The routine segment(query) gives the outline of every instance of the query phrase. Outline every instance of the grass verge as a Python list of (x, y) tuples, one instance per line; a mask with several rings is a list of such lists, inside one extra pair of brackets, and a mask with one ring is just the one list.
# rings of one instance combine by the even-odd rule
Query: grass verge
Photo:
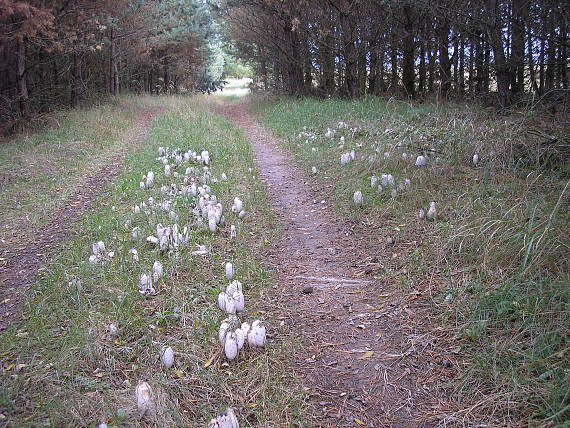
[[(236, 407), (241, 426), (264, 427), (291, 426), (302, 422), (307, 399), (301, 394), (290, 394), (296, 381), (284, 358), (297, 344), (289, 339), (283, 340), (272, 334), (272, 320), (264, 292), (273, 280), (259, 263), (260, 255), (279, 232), (270, 226), (272, 220), (262, 183), (257, 179), (250, 146), (242, 134), (226, 121), (210, 113), (199, 97), (174, 100), (173, 110), (155, 121), (147, 144), (126, 159), (123, 172), (115, 181), (109, 194), (97, 200), (94, 209), (83, 217), (75, 229), (75, 236), (57, 259), (46, 268), (28, 305), (27, 320), (0, 335), (1, 374), (0, 379), (0, 413), (8, 426), (92, 426), (102, 420), (113, 426), (205, 426), (208, 420), (228, 407)], [(165, 178), (162, 165), (156, 160), (158, 146), (198, 151), (209, 150), (212, 157), (211, 173), (218, 178), (225, 172), (229, 180), (210, 183), (211, 188), (225, 208), (226, 225), (214, 235), (198, 225), (190, 227), (188, 246), (169, 256), (159, 252), (144, 240), (155, 231), (155, 223), (172, 224), (168, 214), (155, 211), (150, 215), (133, 213), (131, 208), (152, 196), (157, 203), (165, 198), (159, 187), (175, 182), (181, 184), (187, 163), (177, 168), (178, 177)], [(246, 308), (241, 320), (264, 319), (268, 325), (269, 342), (264, 351), (248, 351), (236, 363), (226, 364), (217, 339), (217, 330), (223, 315), (215, 303), (216, 295), (226, 284), (223, 262), (233, 261), (237, 277), (244, 285)], [(151, 384), (157, 408), (156, 416), (141, 421), (137, 415), (134, 389), (141, 380)], [(158, 294), (144, 297), (138, 292), (140, 275), (151, 270), (156, 260), (163, 262), (165, 275), (155, 286)], [(88, 264), (92, 242), (105, 241), (107, 251), (115, 251), (114, 257), (104, 264)], [(192, 198), (176, 199), (174, 207), (180, 225), (192, 223)], [(160, 365), (160, 349), (167, 344), (175, 350), (175, 366), (167, 370)], [(241, 196), (248, 215), (240, 221), (228, 210), (234, 196)], [(151, 191), (139, 189), (140, 177), (151, 169), (156, 173), (155, 187)], [(208, 256), (191, 255), (197, 244), (207, 246)], [(237, 226), (237, 239), (229, 239), (230, 222)], [(133, 261), (129, 253), (130, 248), (138, 249), (139, 261)], [(110, 323), (116, 324), (119, 333), (112, 335), (107, 330)], [(131, 232), (135, 226), (142, 231), (141, 237), (134, 239)]]
[[(564, 135), (570, 127), (569, 122), (549, 123), (540, 118), (521, 115), (502, 117), (470, 105), (444, 104), (417, 104), (371, 97), (360, 100), (265, 99), (256, 104), (264, 121), (285, 143), (292, 156), (312, 175), (312, 187), (324, 198), (334, 200), (337, 213), (352, 225), (351, 229), (365, 236), (370, 252), (393, 257), (379, 257), (375, 274), (406, 294), (420, 295), (430, 303), (439, 331), (446, 330), (447, 358), (454, 361), (458, 374), (454, 382), (456, 401), (441, 410), (442, 417), (451, 423), (468, 426), (481, 423), (497, 426), (562, 424), (570, 418), (569, 371), (570, 282), (569, 277), (570, 245), (568, 207), (570, 199), (568, 159), (545, 160), (541, 135)], [(393, 174), (397, 187), (385, 186), (381, 192), (370, 184), (373, 174), (381, 180), (381, 174)], [(427, 211), (430, 201), (436, 201), (437, 221), (431, 222), (418, 218), (419, 209)], [(353, 193), (359, 189), (363, 194), (363, 206), (353, 204)], [(340, 155), (354, 151), (354, 160), (341, 166)], [(429, 158), (426, 167), (413, 166), (419, 155)], [(476, 166), (472, 161), (475, 153), (480, 158)]]

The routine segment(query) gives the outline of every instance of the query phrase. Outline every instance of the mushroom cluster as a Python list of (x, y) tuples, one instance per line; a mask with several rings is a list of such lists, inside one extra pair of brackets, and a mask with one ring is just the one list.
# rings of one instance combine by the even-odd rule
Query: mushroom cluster
[(222, 321), (219, 330), (219, 339), (225, 355), (228, 360), (232, 361), (236, 359), (246, 343), (252, 349), (258, 347), (264, 347), (266, 339), (266, 328), (261, 320), (255, 320), (251, 325), (246, 322), (241, 323), (237, 315), (231, 315)]
[(100, 262), (108, 261), (115, 256), (113, 251), (107, 252), (105, 245), (103, 241), (99, 241), (92, 244), (92, 253), (89, 258), (89, 263), (94, 264)]
[[(155, 167), (142, 176), (138, 187), (148, 195), (129, 208), (123, 223), (129, 244), (121, 255), (123, 261), (128, 261), (138, 272), (138, 291), (151, 301), (157, 294), (166, 290), (164, 286), (168, 281), (167, 260), (178, 260), (189, 244), (193, 231), (209, 230), (213, 233), (227, 233), (232, 239), (237, 237), (237, 225), (226, 225), (224, 218), (224, 204), (215, 194), (211, 186), (219, 181), (209, 168), (213, 157), (207, 149), (197, 152), (159, 147), (157, 160), (160, 164), (160, 168)], [(223, 337), (224, 352), (230, 360), (235, 359), (244, 345), (250, 347), (263, 346), (265, 342), (265, 328), (257, 319), (251, 328), (247, 323), (236, 325), (234, 321)], [(244, 311), (245, 301), (242, 284), (235, 279), (234, 265), (228, 261), (225, 265), (225, 276), (230, 282), (218, 298), (219, 304), (232, 320), (238, 317), (234, 314)], [(140, 417), (147, 417), (156, 413), (155, 394), (149, 381), (139, 383), (135, 390), (135, 399)], [(103, 240), (92, 244), (92, 253), (89, 257), (89, 263), (110, 262), (115, 253), (107, 250)], [(156, 355), (165, 370), (174, 367), (176, 353), (172, 346), (163, 344)], [(212, 421), (212, 426), (225, 427), (239, 427), (234, 411), (230, 409)], [(244, 202), (237, 196), (233, 201), (231, 210), (239, 220), (245, 217)], [(119, 328), (117, 323), (106, 321), (104, 336), (118, 341)], [(197, 244), (195, 250), (188, 250), (192, 256), (206, 256), (210, 254), (206, 246)], [(228, 177), (224, 172), (219, 180), (227, 181)], [(147, 264), (149, 254), (153, 255), (154, 260)], [(105, 421), (98, 424), (105, 427)]]

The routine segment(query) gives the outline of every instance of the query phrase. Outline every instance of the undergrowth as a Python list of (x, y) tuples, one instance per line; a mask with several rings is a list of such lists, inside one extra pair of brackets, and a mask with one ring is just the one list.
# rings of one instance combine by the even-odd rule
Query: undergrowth
[[(462, 360), (457, 362), (454, 403), (440, 410), (442, 420), (465, 426), (481, 424), (497, 426), (562, 424), (570, 418), (570, 366), (569, 362), (570, 290), (569, 272), (570, 238), (568, 159), (561, 158), (547, 164), (541, 163), (542, 140), (537, 137), (537, 127), (542, 126), (539, 136), (568, 133), (568, 121), (554, 124), (526, 113), (503, 116), (466, 104), (418, 104), (370, 97), (362, 100), (258, 99), (258, 111), (271, 129), (284, 140), (286, 147), (312, 178), (313, 189), (334, 202), (336, 211), (350, 223), (359, 225), (381, 249), (395, 253), (399, 257), (381, 259), (380, 278), (399, 279), (393, 286), (414, 290), (432, 301), (433, 309), (447, 330), (449, 346), (460, 345)], [(409, 178), (411, 185), (399, 187), (392, 195), (389, 187), (380, 192), (370, 186), (370, 177), (393, 174), (397, 184)], [(419, 209), (428, 209), (430, 201), (436, 201), (437, 219), (434, 223), (418, 218)], [(352, 194), (358, 190), (363, 191), (364, 205), (355, 207)], [(355, 150), (355, 160), (341, 166), (340, 156)], [(418, 155), (428, 156), (426, 167), (413, 166)], [(386, 238), (396, 238), (394, 249), (386, 250)], [(480, 156), (476, 166), (473, 162), (473, 154)]]

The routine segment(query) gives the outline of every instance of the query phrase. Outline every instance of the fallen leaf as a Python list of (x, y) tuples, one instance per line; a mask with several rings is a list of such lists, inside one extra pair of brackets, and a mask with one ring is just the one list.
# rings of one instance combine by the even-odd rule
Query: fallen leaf
[(374, 351), (368, 351), (363, 354), (363, 355), (358, 358), (360, 360), (368, 359), (372, 357), (374, 355)]
[(363, 426), (366, 424), (361, 420), (357, 418), (354, 419), (354, 420), (358, 425)]
[(210, 366), (213, 362), (215, 357), (215, 355), (212, 355), (204, 364), (204, 368), (206, 368)]

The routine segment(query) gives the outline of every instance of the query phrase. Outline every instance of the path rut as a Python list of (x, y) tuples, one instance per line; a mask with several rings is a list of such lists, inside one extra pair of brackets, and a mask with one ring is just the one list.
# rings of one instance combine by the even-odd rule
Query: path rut
[(304, 386), (311, 396), (317, 409), (316, 427), (408, 427), (431, 426), (426, 417), (425, 403), (430, 401), (431, 388), (421, 383), (418, 372), (422, 367), (416, 347), (406, 341), (397, 319), (406, 315), (407, 306), (399, 304), (399, 298), (388, 285), (371, 278), (363, 278), (366, 252), (357, 238), (347, 233), (347, 227), (332, 214), (328, 201), (323, 201), (315, 195), (307, 184), (304, 172), (293, 164), (277, 141), (248, 111), (246, 105), (228, 104), (221, 106), (218, 111), (241, 127), (252, 143), (261, 178), (266, 183), (273, 207), (285, 231), (283, 239), (268, 258), (278, 274), (278, 286), (275, 298), (284, 312), (278, 317), (284, 320), (284, 330), (300, 331), (305, 345), (303, 354), (294, 356), (304, 378)]

